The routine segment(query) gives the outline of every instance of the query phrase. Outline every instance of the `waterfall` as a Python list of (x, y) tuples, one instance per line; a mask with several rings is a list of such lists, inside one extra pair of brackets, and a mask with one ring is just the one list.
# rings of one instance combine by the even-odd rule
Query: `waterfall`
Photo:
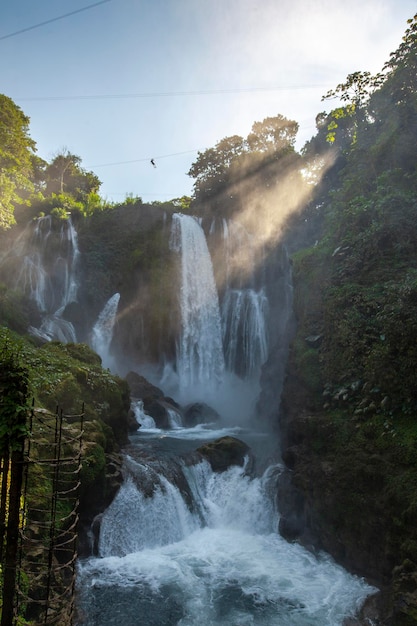
[(263, 289), (257, 292), (252, 289), (233, 290), (229, 289), (226, 293), (223, 301), (222, 312), (223, 341), (225, 348), (226, 367), (230, 371), (235, 372), (244, 378), (248, 378), (259, 375), (260, 369), (267, 359), (268, 353), (268, 332), (266, 320), (268, 311), (268, 301)]
[(131, 405), (131, 409), (133, 412), (136, 420), (138, 424), (138, 428), (141, 428), (142, 430), (155, 429), (156, 425), (154, 420), (151, 416), (147, 415), (144, 411), (143, 402), (141, 399), (136, 401), (132, 401)]
[(203, 230), (195, 217), (174, 213), (170, 241), (170, 248), (181, 255), (181, 279), (180, 296), (181, 330), (177, 345), (176, 367), (181, 390), (202, 385), (212, 390), (220, 383), (225, 368), (222, 344), (221, 325), (218, 295), (214, 279), (212, 263)]
[(101, 356), (103, 367), (111, 369), (113, 362), (109, 352), (113, 334), (120, 297), (120, 293), (115, 293), (107, 302), (100, 313), (91, 333), (91, 347)]
[[(247, 467), (232, 466), (226, 472), (214, 473), (207, 461), (182, 464), (181, 487), (167, 480), (158, 463), (150, 467), (127, 456), (126, 463), (127, 477), (114, 501), (102, 516), (99, 543), (99, 558), (92, 557), (78, 564), (78, 607), (82, 616), (78, 626), (112, 626), (121, 620), (125, 623), (137, 623), (137, 615), (146, 626), (196, 626), (250, 626), (341, 626), (344, 620), (355, 613), (373, 589), (358, 578), (349, 574), (324, 554), (315, 555), (295, 543), (287, 543), (277, 532), (278, 516), (273, 497), (281, 466), (271, 466), (260, 477), (249, 476)], [(140, 490), (148, 482), (153, 485), (152, 493)], [(166, 458), (163, 466), (170, 472)]]
[(79, 254), (77, 233), (70, 219), (57, 221), (50, 216), (39, 218), (26, 229), (13, 254), (22, 257), (21, 270), (16, 282), (16, 286), (26, 293), (36, 304), (42, 320), (40, 327), (36, 328), (32, 326), (28, 329), (30, 333), (45, 340), (57, 340), (65, 342), (73, 342), (77, 340), (74, 328), (71, 322), (63, 318), (66, 306), (76, 301), (78, 288), (77, 269)]
[[(274, 434), (252, 430), (261, 369), (269, 356), (270, 344), (274, 346), (287, 329), (287, 310), (274, 334), (270, 319), (291, 300), (284, 298), (287, 287), (286, 263), (276, 269), (271, 256), (265, 259), (253, 239), (241, 227), (222, 219), (220, 230), (213, 221), (208, 233), (209, 247), (201, 221), (191, 216), (173, 214), (169, 245), (179, 273), (178, 295), (180, 326), (176, 347), (175, 370), (166, 362), (162, 379), (164, 391), (174, 373), (173, 396), (185, 408), (190, 396), (216, 410), (220, 420), (187, 428), (181, 424), (181, 409), (169, 411), (169, 429), (156, 429), (154, 420), (145, 414), (143, 401), (132, 401), (131, 408), (140, 426), (124, 451), (123, 483), (109, 507), (95, 521), (97, 554), (77, 562), (77, 626), (113, 626), (120, 623), (157, 626), (340, 626), (356, 613), (374, 589), (339, 566), (326, 554), (309, 552), (297, 543), (289, 543), (279, 534), (278, 489), (282, 466), (269, 460), (276, 459), (278, 443)], [(225, 471), (214, 471), (205, 456), (222, 469), (224, 456), (234, 459), (233, 441), (222, 437), (238, 437), (251, 448), (243, 467), (231, 464)], [(245, 260), (248, 270), (239, 276), (236, 268)], [(274, 393), (282, 377), (274, 377)], [(209, 445), (220, 438), (221, 445)], [(110, 319), (110, 309), (102, 318)]]

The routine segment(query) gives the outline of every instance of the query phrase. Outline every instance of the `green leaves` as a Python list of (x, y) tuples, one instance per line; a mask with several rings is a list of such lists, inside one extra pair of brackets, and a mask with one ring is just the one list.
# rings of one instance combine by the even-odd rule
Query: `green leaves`
[(29, 119), (13, 101), (4, 95), (0, 94), (0, 228), (9, 228), (14, 222), (14, 207), (16, 203), (25, 201), (26, 192), (34, 190), (31, 178), (33, 171), (32, 164), (35, 148), (35, 143), (28, 135)]
[(30, 404), (29, 398), (30, 392), (28, 369), (23, 364), (19, 352), (10, 341), (3, 344), (0, 354), (0, 451), (17, 449), (21, 446), (22, 438), (26, 436), (28, 432), (26, 422)]
[[(220, 193), (226, 190), (229, 200), (240, 191), (237, 187), (244, 179), (248, 179), (253, 176), (263, 168), (267, 170), (270, 164), (289, 154), (294, 154), (294, 145), (298, 128), (297, 122), (289, 120), (281, 115), (273, 117), (267, 117), (261, 122), (255, 122), (249, 134), (246, 139), (236, 135), (224, 138), (216, 144), (214, 148), (210, 148), (203, 152), (199, 152), (197, 159), (190, 168), (188, 175), (195, 179), (194, 189), (195, 199), (201, 201), (213, 198)], [(264, 180), (259, 184), (262, 189), (262, 182), (269, 185), (271, 180)]]

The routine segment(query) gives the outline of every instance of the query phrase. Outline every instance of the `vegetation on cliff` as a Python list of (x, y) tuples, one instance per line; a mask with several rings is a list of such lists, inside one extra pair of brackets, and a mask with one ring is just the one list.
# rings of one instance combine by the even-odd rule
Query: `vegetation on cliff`
[(292, 347), (283, 404), (284, 456), (293, 471), (294, 484), (306, 495), (305, 523), (326, 549), (351, 568), (389, 586), (384, 621), (378, 622), (397, 626), (417, 624), (417, 421), (416, 369), (417, 355), (417, 162), (415, 147), (417, 140), (417, 15), (409, 24), (403, 42), (377, 77), (357, 73), (337, 88), (347, 103), (342, 136), (338, 138), (339, 125), (329, 117), (321, 132), (336, 147), (340, 138), (339, 158), (332, 176), (320, 190), (325, 225), (315, 246), (294, 255), (295, 312), (299, 326)]
[[(58, 410), (63, 413), (64, 417), (84, 413), (84, 441), (81, 501), (83, 509), (91, 508), (92, 499), (97, 506), (108, 499), (105, 477), (106, 467), (106, 456), (110, 457), (119, 451), (121, 446), (126, 445), (128, 434), (128, 414), (130, 407), (129, 389), (126, 382), (102, 368), (100, 358), (85, 344), (64, 344), (52, 342), (37, 346), (30, 340), (16, 334), (0, 326), (0, 367), (2, 372), (10, 371), (9, 362), (11, 357), (26, 371), (29, 403), (54, 413)], [(8, 389), (4, 387), (2, 394), (1, 417), (3, 422)]]

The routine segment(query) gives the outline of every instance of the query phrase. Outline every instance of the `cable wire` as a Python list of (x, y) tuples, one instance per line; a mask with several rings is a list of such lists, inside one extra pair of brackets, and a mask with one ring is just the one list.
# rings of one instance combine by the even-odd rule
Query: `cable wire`
[[(201, 90), (158, 92), (146, 92), (119, 94), (101, 94), (79, 95), (48, 96), (30, 97), (16, 97), (15, 99), (21, 101), (48, 101), (81, 100), (130, 99), (141, 98), (169, 97), (188, 96), (221, 95), (233, 94), (263, 92), (269, 92), (291, 90), (320, 89), (328, 88), (330, 84), (306, 84), (304, 85), (287, 85), (267, 87), (255, 87), (237, 88), (221, 89)], [(107, 2), (112, 0), (103, 0)]]
[[(92, 165), (86, 166), (89, 168), (107, 167), (108, 166), (122, 165), (140, 162), (150, 161), (151, 157), (142, 158), (133, 160), (116, 162), (101, 164)], [(195, 149), (191, 150), (163, 155), (152, 157), (159, 160), (165, 158), (199, 152)]]
[(108, 2), (110, 2), (113, 0), (100, 0), (100, 1), (82, 8), (78, 9), (57, 17), (49, 19), (37, 24), (27, 27), (6, 35), (0, 36), (0, 40), (2, 40), (16, 36), (25, 32), (39, 28), (43, 26), (57, 21), (90, 9)]

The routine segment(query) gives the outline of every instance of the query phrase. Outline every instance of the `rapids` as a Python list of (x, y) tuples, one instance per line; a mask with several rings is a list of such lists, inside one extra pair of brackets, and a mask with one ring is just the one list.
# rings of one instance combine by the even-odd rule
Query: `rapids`
[[(295, 543), (288, 543), (277, 532), (279, 517), (274, 496), (281, 465), (271, 464), (258, 475), (236, 465), (221, 473), (214, 473), (206, 460), (194, 465), (182, 464), (175, 455), (196, 447), (206, 440), (226, 434), (237, 436), (261, 448), (268, 445), (268, 436), (244, 432), (238, 429), (210, 431), (205, 425), (192, 429), (176, 429), (172, 431), (139, 430), (132, 444), (158, 453), (165, 471), (170, 463), (180, 463), (192, 502), (188, 502), (177, 486), (169, 482), (163, 473), (129, 456), (125, 459), (126, 479), (116, 498), (104, 514), (102, 519), (98, 554), (78, 564), (78, 626), (114, 626), (121, 623), (140, 626), (339, 626), (347, 616), (353, 615), (373, 589), (362, 580), (349, 574), (325, 554), (313, 554)], [(145, 471), (157, 485), (152, 496), (145, 495), (138, 487)]]

